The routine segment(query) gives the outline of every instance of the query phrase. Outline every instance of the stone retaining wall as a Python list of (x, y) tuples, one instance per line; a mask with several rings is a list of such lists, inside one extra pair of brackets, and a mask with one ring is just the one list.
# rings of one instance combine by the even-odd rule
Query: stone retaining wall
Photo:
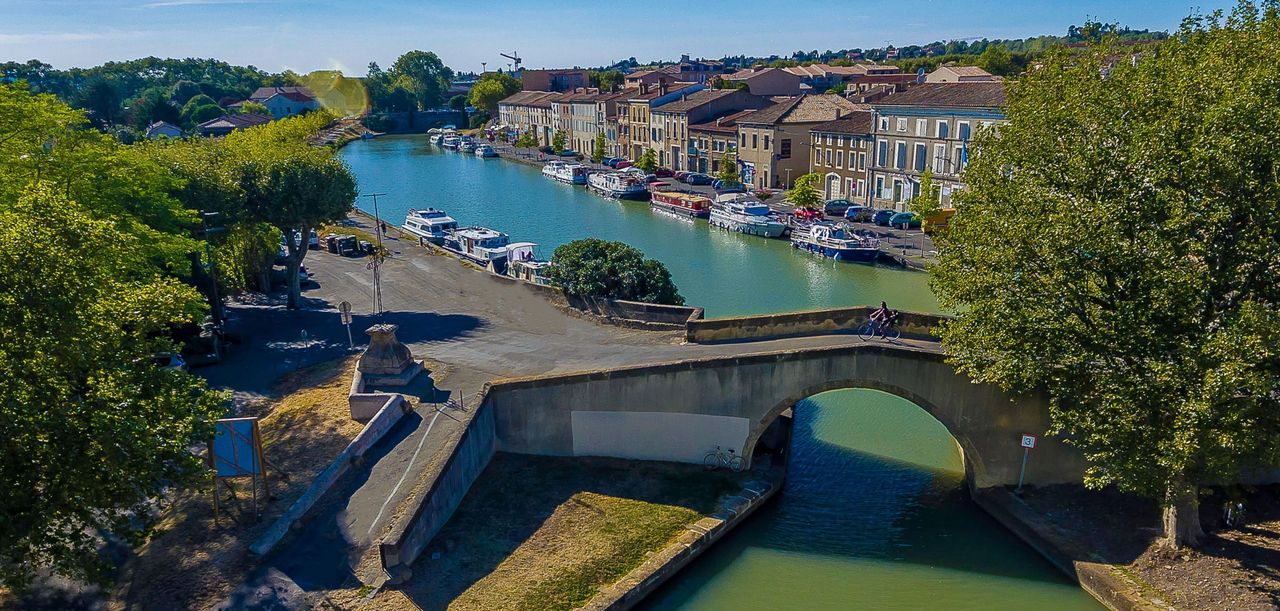
[[(707, 343), (741, 341), (846, 333), (856, 333), (867, 321), (875, 308), (870, 306), (818, 310), (766, 315), (690, 320), (687, 324), (686, 340), (691, 343)], [(929, 314), (901, 311), (900, 316), (900, 327), (905, 337), (921, 339), (937, 339), (936, 325), (946, 317)]]

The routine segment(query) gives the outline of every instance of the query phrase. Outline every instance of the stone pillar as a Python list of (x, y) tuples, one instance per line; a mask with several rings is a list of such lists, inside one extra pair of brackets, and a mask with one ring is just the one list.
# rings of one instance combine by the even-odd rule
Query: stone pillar
[(414, 360), (410, 349), (395, 337), (399, 325), (382, 323), (372, 326), (366, 332), (370, 337), (370, 344), (360, 358), (357, 367), (358, 371), (363, 375), (366, 384), (399, 385), (407, 385), (422, 368), (422, 362)]

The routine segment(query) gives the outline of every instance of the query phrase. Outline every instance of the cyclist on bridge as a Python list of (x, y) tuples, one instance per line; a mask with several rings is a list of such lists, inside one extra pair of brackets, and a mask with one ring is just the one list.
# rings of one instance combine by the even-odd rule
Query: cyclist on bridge
[(892, 324), (897, 315), (895, 311), (889, 309), (886, 302), (882, 301), (879, 308), (872, 312), (869, 319), (874, 322), (876, 326), (875, 331), (879, 333), (882, 338), (886, 338), (886, 331)]

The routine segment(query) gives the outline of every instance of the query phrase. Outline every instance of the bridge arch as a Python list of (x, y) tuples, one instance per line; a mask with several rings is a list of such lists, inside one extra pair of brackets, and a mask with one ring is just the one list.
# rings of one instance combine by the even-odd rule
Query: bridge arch
[[(766, 412), (760, 420), (753, 424), (751, 431), (742, 450), (744, 457), (752, 457), (762, 437), (777, 420), (782, 415), (806, 399), (827, 392), (845, 390), (876, 390), (907, 400), (928, 414), (946, 429), (959, 448), (967, 481), (972, 481), (981, 465), (970, 465), (968, 458), (972, 453), (971, 445), (962, 428), (946, 421), (944, 411), (934, 404), (928, 399), (904, 387), (873, 379), (857, 378), (831, 380), (815, 383), (781, 400)], [(983, 481), (989, 479), (984, 471), (976, 480)]]

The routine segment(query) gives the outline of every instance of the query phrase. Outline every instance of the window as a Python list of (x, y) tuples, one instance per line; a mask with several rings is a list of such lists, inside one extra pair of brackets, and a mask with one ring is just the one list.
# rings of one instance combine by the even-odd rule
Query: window
[(914, 169), (918, 172), (923, 172), (927, 166), (926, 162), (927, 154), (927, 146), (923, 143), (917, 143), (915, 146), (915, 158)]
[(889, 129), (889, 122), (887, 117), (881, 117), (879, 121), (879, 131), (883, 132), (887, 132)]
[(746, 145), (746, 134), (744, 133), (740, 135), (740, 137), (741, 141), (740, 146), (745, 147)]
[(875, 196), (878, 198), (886, 198), (886, 194), (884, 192), (884, 178), (881, 176), (877, 176), (875, 185), (876, 191)]
[(752, 147), (753, 149), (758, 148), (758, 134), (753, 133), (752, 136)]
[(896, 128), (898, 132), (907, 132), (907, 119), (903, 118), (898, 118)]
[(848, 197), (856, 197), (854, 178), (846, 178), (845, 182), (846, 184), (845, 192)]
[(832, 145), (832, 138), (831, 134), (826, 134), (825, 137), (825, 144), (829, 146)]
[(949, 136), (949, 123), (945, 120), (939, 120), (937, 124), (936, 131), (936, 137), (939, 139), (947, 139)]
[(779, 158), (784, 159), (789, 159), (791, 156), (791, 139), (782, 139), (779, 143)]
[(932, 165), (932, 168), (935, 173), (941, 172), (945, 172), (945, 144), (935, 144), (934, 149), (934, 157)]
[(896, 143), (896, 160), (895, 167), (899, 169), (905, 169), (907, 166), (907, 143), (900, 141)]
[(894, 180), (893, 183), (893, 198), (892, 198), (894, 202), (900, 202), (903, 200), (904, 192), (904, 183), (900, 180)]
[(888, 164), (888, 140), (880, 140), (878, 143), (878, 151), (876, 164), (881, 167), (886, 167)]
[(835, 167), (844, 167), (844, 150), (836, 150), (836, 158)]
[[(857, 169), (862, 170), (866, 170), (866, 153), (858, 153), (858, 165)], [(851, 167), (853, 162), (851, 157)]]
[(813, 153), (814, 165), (822, 165), (821, 149), (814, 148)]
[(825, 165), (830, 166), (832, 165), (832, 149), (825, 149)]
[(927, 119), (918, 119), (916, 122), (916, 135), (922, 137), (927, 136)]
[(857, 196), (862, 197), (866, 195), (865, 189), (866, 185), (865, 180), (859, 179), (857, 182)]
[(765, 135), (763, 140), (764, 148), (766, 150), (770, 149), (770, 137), (769, 135)]
[(958, 137), (962, 140), (967, 140), (971, 138), (971, 133), (970, 124), (967, 122), (958, 122)]

